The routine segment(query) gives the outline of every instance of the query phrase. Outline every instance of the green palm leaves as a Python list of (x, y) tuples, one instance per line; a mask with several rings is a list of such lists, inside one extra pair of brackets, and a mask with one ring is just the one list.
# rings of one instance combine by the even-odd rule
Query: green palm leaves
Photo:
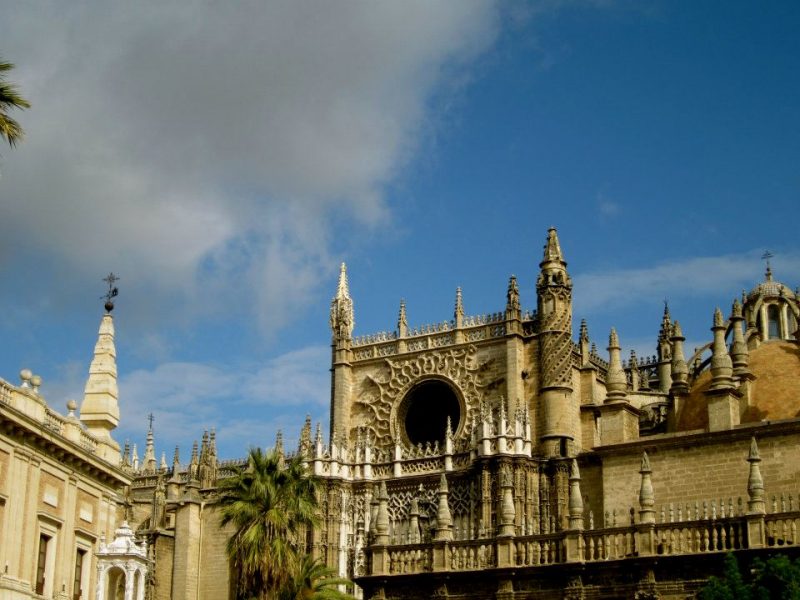
[(16, 143), (22, 139), (24, 132), (19, 123), (8, 115), (9, 109), (22, 109), (31, 107), (29, 102), (22, 97), (17, 90), (16, 86), (6, 81), (6, 73), (15, 67), (12, 63), (5, 62), (0, 59), (0, 136), (4, 137), (9, 145), (13, 147)]
[(242, 598), (257, 598), (261, 600), (281, 600), (299, 598), (325, 600), (349, 597), (329, 595), (342, 581), (331, 577), (332, 573), (323, 566), (305, 555), (305, 534), (317, 524), (317, 493), (318, 481), (307, 473), (300, 457), (285, 460), (281, 454), (254, 448), (249, 451), (247, 466), (221, 484), (221, 524), (233, 526), (233, 533), (227, 544), (227, 552), (237, 575), (237, 597)]

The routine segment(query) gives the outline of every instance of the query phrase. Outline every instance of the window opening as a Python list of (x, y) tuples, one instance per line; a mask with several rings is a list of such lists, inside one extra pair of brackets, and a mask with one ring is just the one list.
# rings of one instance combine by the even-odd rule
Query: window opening
[(47, 562), (47, 557), (48, 545), (51, 538), (44, 534), (40, 534), (37, 562), (36, 579), (36, 593), (41, 595), (44, 594), (45, 577)]

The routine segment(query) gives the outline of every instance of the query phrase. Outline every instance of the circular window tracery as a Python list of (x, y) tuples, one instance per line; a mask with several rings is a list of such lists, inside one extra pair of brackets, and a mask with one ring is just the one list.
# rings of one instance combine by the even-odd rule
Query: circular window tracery
[(453, 388), (447, 383), (438, 379), (430, 379), (418, 383), (409, 390), (402, 401), (400, 413), (402, 428), (406, 441), (413, 445), (439, 442), (440, 446), (444, 441), (448, 417), (450, 418), (451, 430), (454, 434), (458, 431), (462, 418), (462, 412), (461, 401)]

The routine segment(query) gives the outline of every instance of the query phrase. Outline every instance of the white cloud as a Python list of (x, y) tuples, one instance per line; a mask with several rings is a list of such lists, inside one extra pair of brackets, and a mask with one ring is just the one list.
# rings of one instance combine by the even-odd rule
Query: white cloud
[[(659, 303), (665, 298), (673, 299), (725, 292), (736, 294), (737, 290), (748, 289), (763, 278), (763, 265), (759, 259), (762, 250), (753, 250), (746, 253), (694, 258), (664, 263), (647, 268), (621, 269), (595, 273), (576, 274), (573, 278), (574, 282), (576, 314), (584, 314), (633, 305)], [(776, 276), (789, 284), (800, 279), (800, 255), (793, 253), (785, 253), (772, 260)]]
[(146, 415), (152, 412), (156, 419), (154, 425), (160, 450), (164, 444), (178, 444), (188, 452), (192, 441), (201, 437), (203, 429), (216, 428), (220, 450), (226, 456), (241, 455), (249, 445), (272, 445), (277, 430), (283, 428), (287, 444), (295, 443), (305, 415), (310, 414), (317, 422), (326, 419), (330, 392), (330, 347), (311, 346), (283, 354), (257, 367), (238, 367), (181, 362), (164, 363), (151, 370), (137, 370), (121, 377), (119, 385), (122, 427), (116, 437), (122, 440), (128, 438), (141, 440), (147, 426)]
[(19, 117), (29, 136), (15, 151), (4, 156), (0, 194), (3, 210), (0, 232), (8, 270), (34, 254), (57, 275), (49, 280), (49, 293), (62, 296), (78, 275), (103, 273), (111, 266), (125, 278), (127, 299), (145, 316), (180, 304), (184, 317), (219, 310), (237, 296), (255, 297), (254, 309), (266, 329), (284, 326), (332, 267), (329, 216), (336, 211), (361, 225), (374, 226), (392, 218), (383, 198), (384, 186), (395, 178), (436, 123), (429, 100), (453, 81), (461, 81), (468, 63), (489, 47), (497, 30), (497, 11), (490, 2), (272, 2), (167, 4), (160, 2), (62, 2), (44, 0), (7, 7), (0, 25), (4, 57), (18, 64), (13, 76), (34, 106)]

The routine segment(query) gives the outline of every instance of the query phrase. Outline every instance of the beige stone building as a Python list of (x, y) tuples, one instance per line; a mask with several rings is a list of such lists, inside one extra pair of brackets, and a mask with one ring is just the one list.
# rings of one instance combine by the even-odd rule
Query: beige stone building
[(147, 559), (140, 545), (134, 545), (140, 556), (128, 556), (121, 562), (108, 549), (105, 538), (117, 530), (121, 491), (131, 484), (132, 474), (121, 467), (120, 448), (111, 435), (119, 420), (113, 321), (109, 312), (102, 319), (79, 418), (75, 414), (77, 403), (68, 401), (66, 417), (50, 408), (40, 393), (41, 378), (25, 368), (20, 374), (21, 383), (17, 387), (0, 379), (0, 599), (52, 598), (78, 600), (94, 598), (97, 587), (124, 591), (126, 585), (132, 589), (128, 598), (144, 597)]
[[(310, 549), (342, 574), (354, 579), (363, 598), (688, 598), (719, 567), (726, 551), (746, 557), (773, 552), (796, 553), (800, 511), (800, 345), (797, 338), (798, 296), (767, 272), (764, 281), (733, 302), (729, 312), (708, 310), (709, 342), (690, 354), (678, 322), (667, 311), (654, 329), (654, 356), (623, 358), (617, 332), (602, 337), (607, 352), (601, 356), (583, 323), (573, 332), (572, 283), (555, 229), (549, 230), (536, 279), (536, 308), (523, 310), (515, 277), (510, 278), (502, 312), (469, 317), (458, 289), (453, 314), (443, 322), (411, 329), (403, 303), (392, 331), (354, 338), (355, 309), (344, 266), (331, 307), (332, 371), (330, 430), (326, 436), (306, 420), (297, 450), (322, 482), (322, 526), (309, 537)], [(88, 385), (78, 431), (108, 448), (107, 519), (110, 524), (113, 502), (146, 546), (148, 568), (144, 590), (148, 598), (207, 600), (232, 597), (225, 547), (228, 532), (219, 529), (215, 484), (241, 461), (218, 461), (213, 431), (194, 447), (185, 465), (176, 449), (171, 466), (157, 458), (151, 430), (142, 462), (127, 448), (117, 466), (108, 434), (116, 423), (111, 403), (92, 403), (94, 388)], [(35, 548), (38, 533), (9, 531), (7, 514), (16, 501), (3, 482), (0, 526), (4, 541), (21, 539)], [(12, 576), (20, 589), (36, 581), (31, 565), (18, 562)], [(49, 523), (38, 510), (16, 508), (23, 522)], [(55, 563), (63, 570), (75, 569), (67, 542)], [(31, 384), (7, 388), (11, 397), (36, 398)], [(74, 475), (79, 489), (100, 478), (95, 470)], [(96, 535), (88, 539), (103, 570), (108, 563)], [(6, 433), (5, 420), (2, 440), (11, 456), (22, 443)], [(57, 534), (80, 529), (64, 519)], [(100, 462), (98, 449), (84, 458)], [(71, 416), (63, 426), (67, 440)]]

